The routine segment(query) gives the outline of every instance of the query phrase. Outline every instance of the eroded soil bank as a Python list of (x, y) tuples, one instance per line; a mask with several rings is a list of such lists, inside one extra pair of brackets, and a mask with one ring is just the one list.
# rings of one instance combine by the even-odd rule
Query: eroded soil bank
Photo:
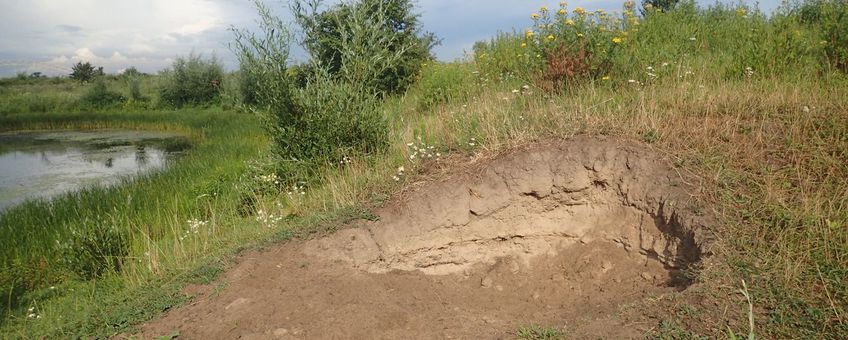
[(573, 337), (594, 336), (606, 338), (637, 337), (656, 323), (639, 311), (641, 302), (685, 290), (694, 281), (690, 271), (709, 253), (708, 229), (712, 220), (689, 194), (693, 189), (684, 178), (659, 155), (643, 145), (599, 137), (582, 137), (514, 150), (398, 196), (378, 211), (379, 221), (362, 221), (331, 235), (283, 243), (267, 251), (249, 253), (216, 284), (192, 289), (195, 301), (144, 326), (142, 337), (179, 333), (182, 338), (510, 338), (518, 327), (534, 324), (557, 326)]

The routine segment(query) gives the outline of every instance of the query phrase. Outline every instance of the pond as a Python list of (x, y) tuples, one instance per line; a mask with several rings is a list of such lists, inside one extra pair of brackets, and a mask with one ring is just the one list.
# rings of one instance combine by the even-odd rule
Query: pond
[(113, 130), (97, 130), (93, 131), (63, 131), (0, 133), (0, 213), (9, 207), (31, 199), (46, 199), (93, 185), (108, 186), (119, 182), (123, 179), (161, 168), (188, 146), (187, 141), (177, 134), (145, 131)]

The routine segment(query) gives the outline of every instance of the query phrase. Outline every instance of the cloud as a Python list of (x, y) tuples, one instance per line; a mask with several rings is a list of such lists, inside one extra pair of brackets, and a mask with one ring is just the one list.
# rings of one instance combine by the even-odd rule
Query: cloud
[(133, 65), (146, 72), (155, 72), (169, 65), (169, 58), (192, 53), (227, 56), (227, 42), (232, 39), (227, 27), (249, 25), (253, 18), (253, 10), (248, 0), (149, 0), (127, 1), (99, 0), (58, 1), (48, 0), (0, 0), (0, 30), (7, 33), (0, 36), (0, 76), (11, 75), (19, 71), (40, 71), (50, 74), (60, 74), (77, 61), (88, 61), (104, 67), (107, 72), (114, 72)]
[(78, 26), (68, 25), (60, 24), (62, 25), (56, 25), (55, 27), (61, 31), (67, 32), (70, 33), (77, 33), (81, 31), (82, 31), (82, 27)]

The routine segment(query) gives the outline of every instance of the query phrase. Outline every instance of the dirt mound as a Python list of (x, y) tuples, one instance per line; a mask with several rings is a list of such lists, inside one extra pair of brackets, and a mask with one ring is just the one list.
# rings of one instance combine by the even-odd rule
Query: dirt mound
[(291, 338), (432, 338), (436, 337), (489, 338), (508, 335), (520, 326), (541, 323), (564, 327), (568, 336), (634, 337), (657, 321), (646, 321), (644, 311), (628, 312), (628, 306), (635, 306), (644, 299), (683, 290), (691, 281), (680, 273), (708, 253), (706, 231), (709, 221), (688, 193), (689, 185), (666, 161), (646, 147), (603, 138), (585, 137), (518, 150), (472, 166), (465, 171), (402, 195), (378, 213), (382, 218), (314, 240), (289, 242), (262, 254), (249, 254), (224, 278), (229, 287), (215, 294), (201, 294), (196, 302), (145, 326), (145, 335), (171, 334), (176, 328), (190, 338), (272, 337)]
[(382, 273), (394, 270), (419, 270), (428, 274), (450, 274), (464, 271), (477, 264), (491, 264), (503, 257), (518, 258), (525, 266), (533, 257), (545, 254), (555, 255), (562, 247), (595, 241), (616, 243), (626, 249), (657, 260), (670, 268), (678, 268), (697, 261), (702, 254), (704, 242), (701, 230), (705, 223), (703, 217), (693, 213), (694, 208), (681, 175), (644, 147), (626, 147), (615, 141), (583, 138), (564, 143), (515, 152), (463, 174), (431, 185), (410, 195), (382, 213), (380, 221), (359, 228), (344, 230), (332, 236), (312, 241), (306, 250), (309, 255), (344, 261), (359, 269), (374, 273)]

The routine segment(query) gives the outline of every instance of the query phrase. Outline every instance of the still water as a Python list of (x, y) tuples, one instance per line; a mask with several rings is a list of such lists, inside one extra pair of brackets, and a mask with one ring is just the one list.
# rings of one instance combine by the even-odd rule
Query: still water
[(92, 185), (108, 186), (117, 183), (122, 179), (151, 171), (165, 166), (177, 153), (169, 152), (180, 138), (174, 134), (144, 131), (108, 130), (96, 131), (67, 131), (0, 133), (0, 213), (7, 208), (30, 199), (46, 199)]

